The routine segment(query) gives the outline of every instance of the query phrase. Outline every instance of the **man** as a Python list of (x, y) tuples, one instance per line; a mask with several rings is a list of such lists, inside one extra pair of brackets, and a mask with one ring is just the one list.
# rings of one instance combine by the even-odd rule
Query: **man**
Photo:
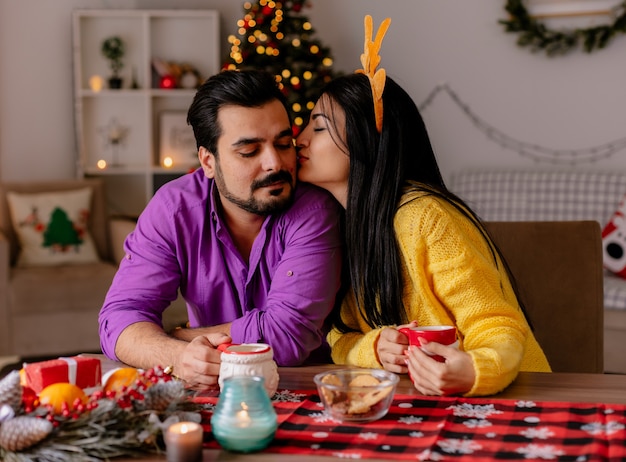
[[(101, 345), (105, 355), (136, 367), (172, 366), (174, 374), (186, 381), (188, 386), (200, 389), (216, 386), (220, 364), (219, 344), (262, 342), (272, 345), (277, 365), (290, 366), (301, 364), (324, 340), (323, 324), (333, 305), (340, 282), (340, 242), (338, 226), (339, 206), (323, 191), (307, 184), (296, 185), (296, 155), (286, 102), (272, 75), (259, 71), (225, 71), (208, 79), (199, 89), (189, 109), (188, 120), (194, 130), (201, 168), (161, 187), (145, 209), (125, 243), (126, 256), (120, 264), (99, 316)], [(162, 327), (162, 313), (177, 296), (178, 289), (186, 300), (190, 327), (167, 334)]]

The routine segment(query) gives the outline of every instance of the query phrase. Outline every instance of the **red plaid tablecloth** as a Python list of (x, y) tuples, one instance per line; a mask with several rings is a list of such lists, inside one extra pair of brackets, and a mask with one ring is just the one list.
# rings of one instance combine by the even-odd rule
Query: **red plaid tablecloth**
[[(274, 441), (263, 451), (269, 453), (326, 455), (350, 459), (377, 458), (391, 460), (472, 460), (516, 459), (537, 460), (608, 461), (626, 460), (626, 406), (614, 404), (590, 404), (555, 402), (541, 402), (475, 398), (442, 398), (420, 397), (397, 394), (388, 414), (380, 420), (364, 424), (339, 423), (325, 415), (317, 392), (280, 390), (272, 400), (278, 416), (279, 425)], [(195, 398), (197, 402), (204, 404), (203, 421), (205, 432), (205, 448), (220, 448), (211, 433), (210, 418), (218, 398)]]

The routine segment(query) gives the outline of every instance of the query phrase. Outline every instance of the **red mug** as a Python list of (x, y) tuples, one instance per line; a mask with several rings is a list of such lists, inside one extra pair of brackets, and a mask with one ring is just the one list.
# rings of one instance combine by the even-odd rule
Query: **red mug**
[[(457, 341), (456, 329), (454, 326), (446, 325), (438, 325), (434, 326), (419, 326), (410, 328), (406, 327), (398, 330), (409, 338), (409, 345), (420, 347), (421, 345), (419, 338), (423, 338), (430, 342), (435, 342), (444, 345), (454, 345)], [(436, 355), (432, 357), (440, 362), (444, 362), (445, 358)]]

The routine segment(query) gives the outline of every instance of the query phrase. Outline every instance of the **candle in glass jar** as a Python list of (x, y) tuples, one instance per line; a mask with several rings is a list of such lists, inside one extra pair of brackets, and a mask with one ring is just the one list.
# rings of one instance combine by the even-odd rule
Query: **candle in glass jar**
[(250, 452), (262, 450), (271, 443), (277, 429), (277, 416), (264, 386), (264, 378), (256, 376), (234, 376), (226, 379), (218, 402), (211, 419), (211, 423), (213, 435), (219, 444), (225, 449), (238, 452)]
[(165, 433), (165, 439), (167, 459), (168, 462), (197, 462), (202, 460), (203, 429), (200, 425), (194, 422), (181, 422), (170, 425)]

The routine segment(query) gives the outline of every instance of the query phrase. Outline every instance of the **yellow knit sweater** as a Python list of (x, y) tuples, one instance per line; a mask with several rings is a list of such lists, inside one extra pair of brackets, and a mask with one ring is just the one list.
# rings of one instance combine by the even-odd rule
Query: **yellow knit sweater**
[[(551, 372), (550, 366), (522, 313), (504, 267), (499, 259), (497, 267), (485, 239), (473, 223), (447, 202), (415, 190), (408, 190), (404, 195), (394, 220), (394, 226), (402, 258), (404, 286), (403, 300), (409, 320), (416, 320), (419, 325), (456, 325), (460, 336), (460, 348), (471, 355), (476, 375), (474, 386), (465, 396), (473, 396), (494, 394), (507, 387), (520, 371)], [(354, 294), (350, 293), (343, 302), (341, 315), (345, 323), (358, 332), (342, 333), (333, 328), (328, 336), (334, 362), (362, 367), (382, 368), (375, 351), (381, 328), (371, 329), (361, 317), (354, 302)]]

